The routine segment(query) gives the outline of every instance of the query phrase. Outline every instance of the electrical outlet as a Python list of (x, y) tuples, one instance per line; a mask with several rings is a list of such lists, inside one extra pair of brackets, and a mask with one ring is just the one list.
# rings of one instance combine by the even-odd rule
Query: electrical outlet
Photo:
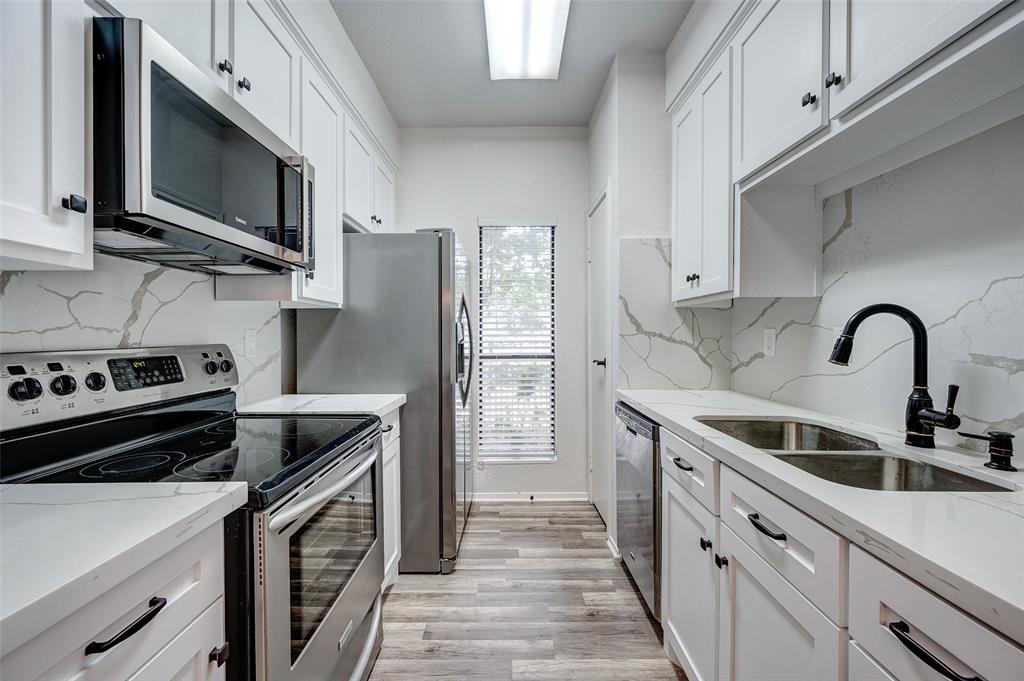
[(767, 357), (774, 357), (776, 354), (776, 338), (777, 330), (774, 328), (764, 328), (763, 349), (763, 354)]
[(256, 337), (257, 331), (254, 329), (244, 329), (244, 356), (247, 358), (251, 358), (255, 356), (256, 352)]

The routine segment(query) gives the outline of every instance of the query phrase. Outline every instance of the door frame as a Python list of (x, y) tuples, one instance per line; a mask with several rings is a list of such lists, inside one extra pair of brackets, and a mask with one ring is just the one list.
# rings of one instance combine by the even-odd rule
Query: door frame
[[(612, 342), (614, 325), (611, 316), (612, 277), (614, 273), (612, 246), (613, 221), (611, 180), (609, 176), (587, 209), (586, 234), (586, 254), (587, 258), (586, 277), (586, 290), (587, 306), (586, 310), (587, 348), (586, 362), (587, 384), (586, 406), (587, 410), (587, 467), (588, 501), (593, 505), (593, 462), (594, 458), (592, 434), (592, 422), (593, 374), (591, 370), (593, 355), (593, 339), (591, 331), (591, 294), (593, 290), (591, 252), (592, 254), (592, 220), (597, 211), (604, 206), (608, 217), (605, 228), (608, 268), (607, 280), (605, 288), (608, 298), (607, 352), (606, 357), (607, 363), (606, 372), (615, 366)], [(608, 498), (613, 509), (614, 467), (610, 463)], [(615, 521), (614, 516), (610, 518), (602, 518), (608, 527), (612, 527)], [(613, 401), (607, 405), (609, 415), (611, 415)]]

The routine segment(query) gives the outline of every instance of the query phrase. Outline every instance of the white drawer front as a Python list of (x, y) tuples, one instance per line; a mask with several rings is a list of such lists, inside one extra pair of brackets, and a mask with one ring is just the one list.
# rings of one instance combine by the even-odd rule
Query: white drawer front
[[(916, 644), (923, 649), (922, 656), (935, 658), (961, 676), (972, 678), (976, 676), (989, 681), (1009, 681), (1024, 678), (1024, 649), (1015, 645), (856, 546), (850, 551), (850, 635), (869, 654), (896, 678), (944, 681), (947, 677), (932, 668), (910, 650)], [(907, 642), (902, 642), (896, 631), (903, 633)]]
[(854, 641), (850, 641), (848, 651), (848, 681), (897, 681), (874, 660)]
[[(133, 576), (97, 598), (67, 618), (5, 656), (2, 662), (4, 678), (23, 680), (42, 679), (49, 681), (105, 681), (128, 678), (163, 648), (212, 603), (223, 595), (224, 563), (222, 523), (217, 523), (158, 559)], [(123, 642), (103, 652), (86, 655), (85, 648), (91, 642), (107, 642), (148, 611), (153, 598), (166, 598), (166, 603), (144, 627)]]
[(846, 626), (847, 541), (786, 502), (723, 465), (721, 474), (722, 502), (721, 516), (723, 521), (763, 558), (840, 627)]
[(715, 515), (719, 515), (719, 476), (720, 462), (662, 427), (660, 431), (661, 463), (662, 469)]
[(397, 409), (382, 416), (382, 447), (386, 449), (391, 443), (400, 437), (400, 410)]
[(128, 681), (218, 681), (225, 678), (226, 666), (217, 664), (210, 660), (210, 652), (223, 645), (224, 599), (219, 599), (211, 606), (133, 676)]

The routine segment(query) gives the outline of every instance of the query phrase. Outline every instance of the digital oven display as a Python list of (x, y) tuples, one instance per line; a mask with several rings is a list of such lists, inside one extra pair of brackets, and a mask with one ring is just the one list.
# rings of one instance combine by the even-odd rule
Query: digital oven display
[(159, 356), (139, 358), (120, 358), (108, 360), (107, 364), (110, 371), (114, 386), (117, 391), (124, 391), (140, 389), (160, 385), (183, 382), (184, 378), (180, 362), (176, 356)]

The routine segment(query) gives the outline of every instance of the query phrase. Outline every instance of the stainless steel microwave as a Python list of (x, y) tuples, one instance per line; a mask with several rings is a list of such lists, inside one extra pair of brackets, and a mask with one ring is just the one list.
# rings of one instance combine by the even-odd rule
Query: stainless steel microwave
[(93, 20), (94, 248), (98, 251), (183, 269), (219, 274), (263, 274), (313, 269), (313, 167), (152, 29), (135, 18), (97, 18)]

